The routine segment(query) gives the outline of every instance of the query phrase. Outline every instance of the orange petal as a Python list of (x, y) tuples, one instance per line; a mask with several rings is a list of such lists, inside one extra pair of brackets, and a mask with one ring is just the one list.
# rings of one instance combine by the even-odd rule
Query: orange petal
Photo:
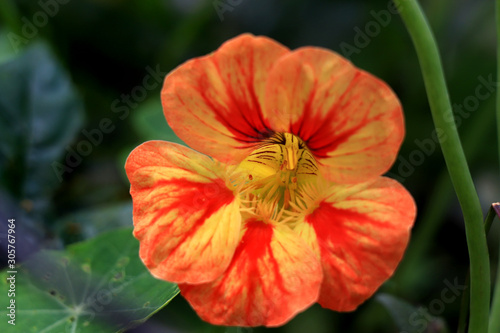
[(240, 162), (248, 154), (248, 150), (267, 135), (268, 129), (262, 117), (261, 106), (264, 96), (266, 78), (271, 67), (281, 55), (289, 52), (287, 48), (268, 38), (244, 34), (228, 41), (212, 54), (191, 60), (178, 67), (166, 77), (162, 93), (162, 102), (165, 116), (169, 124), (180, 138), (194, 149), (224, 162)]
[(321, 267), (315, 254), (298, 235), (286, 226), (282, 225), (273, 226), (256, 220), (249, 220), (239, 246), (229, 267), (222, 277), (211, 283), (199, 285), (180, 285), (181, 293), (190, 303), (202, 319), (216, 325), (241, 326), (276, 326), (284, 324), (296, 314), (316, 302), (322, 278)]
[(333, 188), (330, 196), (319, 204), (319, 207), (306, 217), (306, 221), (314, 230), (316, 234), (298, 232), (319, 254), (322, 262), (324, 277), (318, 302), (323, 306), (338, 311), (351, 311), (368, 298), (378, 289), (380, 285), (392, 275), (401, 259), (409, 239), (409, 234), (415, 218), (416, 208), (411, 195), (398, 183), (391, 179), (382, 177), (373, 182), (352, 186), (340, 186)]
[(357, 183), (373, 179), (387, 171), (394, 161), (404, 136), (404, 124), (401, 106), (396, 96), (384, 82), (367, 73), (356, 68), (346, 60), (337, 54), (324, 49), (307, 47), (298, 49), (280, 58), (272, 69), (267, 81), (264, 113), (272, 129), (282, 132), (290, 132), (304, 140), (319, 162), (323, 175), (333, 181), (343, 183)]
[(223, 172), (211, 159), (186, 147), (171, 143), (159, 141), (151, 141), (143, 144), (132, 151), (125, 166), (130, 183), (133, 202), (134, 236), (140, 241), (140, 258), (155, 277), (173, 282), (200, 283), (212, 281), (220, 276), (228, 266), (238, 243), (241, 226), (241, 216), (239, 212), (240, 201), (226, 185)]

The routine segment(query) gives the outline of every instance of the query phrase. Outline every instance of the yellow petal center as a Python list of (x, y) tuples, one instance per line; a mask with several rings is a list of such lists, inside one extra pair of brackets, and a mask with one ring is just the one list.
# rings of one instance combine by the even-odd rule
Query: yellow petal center
[[(254, 150), (236, 169), (239, 180), (237, 183), (242, 186), (242, 194), (251, 202), (250, 206), (255, 207), (261, 212), (276, 216), (282, 216), (284, 212), (293, 213), (295, 206), (303, 204), (301, 189), (308, 188), (307, 184), (315, 184), (319, 173), (316, 160), (303, 141), (298, 137), (289, 133), (277, 133)], [(275, 219), (270, 216), (266, 217), (270, 218)]]

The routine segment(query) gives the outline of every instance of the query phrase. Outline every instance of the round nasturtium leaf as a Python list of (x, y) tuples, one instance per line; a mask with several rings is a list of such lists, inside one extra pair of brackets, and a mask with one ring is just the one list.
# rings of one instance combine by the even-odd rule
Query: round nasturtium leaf
[[(1, 297), (0, 312), (0, 332), (46, 333), (73, 332), (86, 333), (100, 333), (119, 332), (142, 323), (179, 293), (177, 285), (153, 278), (138, 257), (138, 242), (132, 235), (131, 227), (107, 232), (87, 241), (71, 245), (64, 251), (43, 250), (13, 269), (8, 268), (1, 273), (2, 294), (6, 296), (14, 280), (15, 294), (10, 297)], [(8, 323), (10, 310), (11, 299), (15, 299), (15, 326)]]

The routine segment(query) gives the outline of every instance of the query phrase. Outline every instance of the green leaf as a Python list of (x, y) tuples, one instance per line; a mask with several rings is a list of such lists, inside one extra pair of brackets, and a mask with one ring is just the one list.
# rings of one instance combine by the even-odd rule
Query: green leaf
[(429, 333), (446, 333), (448, 330), (445, 321), (441, 318), (432, 316), (427, 308), (421, 307), (417, 308), (403, 300), (385, 293), (381, 293), (376, 296), (376, 300), (382, 304), (388, 311), (393, 318), (396, 325), (401, 333), (420, 333), (424, 332)]
[(132, 123), (134, 128), (143, 140), (163, 140), (186, 145), (174, 132), (169, 126), (164, 117), (160, 98), (154, 98), (156, 99), (151, 99), (141, 105), (132, 115)]
[[(120, 332), (143, 322), (179, 293), (177, 285), (153, 278), (138, 257), (138, 241), (133, 238), (131, 227), (105, 233), (91, 240), (69, 246), (66, 251), (41, 251), (19, 266), (15, 274), (15, 297), (1, 297), (0, 312), (0, 331), (6, 332), (6, 328), (15, 328), (15, 332), (32, 333), (57, 333), (64, 332), (99, 333)], [(9, 299), (15, 299), (15, 327), (8, 324)], [(6, 296), (10, 285), (6, 279), (12, 274), (5, 270), (1, 274), (2, 294)]]
[(74, 138), (77, 131), (81, 126), (83, 115), (83, 103), (72, 87), (70, 79), (44, 44), (34, 44), (18, 57), (0, 65), (0, 183), (19, 199), (29, 199), (35, 211), (42, 213), (49, 203), (53, 191), (62, 181), (61, 172), (57, 173), (54, 166), (61, 158), (66, 147)]

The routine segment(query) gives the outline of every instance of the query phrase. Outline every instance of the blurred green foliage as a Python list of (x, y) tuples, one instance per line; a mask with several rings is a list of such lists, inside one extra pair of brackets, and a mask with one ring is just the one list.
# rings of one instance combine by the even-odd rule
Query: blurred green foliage
[[(88, 241), (69, 246), (65, 252), (42, 250), (23, 263), (14, 280), (10, 280), (13, 275), (4, 271), (1, 276), (2, 285), (6, 286), (15, 282), (16, 298), (3, 297), (1, 314), (4, 319), (9, 312), (10, 299), (15, 299), (17, 314), (15, 329), (19, 332), (31, 333), (46, 332), (117, 332), (143, 322), (159, 308), (169, 302), (179, 291), (176, 285), (155, 279), (145, 270), (141, 261), (137, 255), (139, 248), (138, 241), (133, 238), (130, 228), (105, 233)], [(11, 327), (3, 320), (0, 324), (4, 332)]]
[[(314, 306), (279, 329), (213, 327), (201, 321), (180, 296), (135, 331), (154, 332), (168, 329), (175, 332), (396, 332), (404, 330), (401, 320), (420, 332), (441, 332), (445, 329), (423, 315), (415, 318), (421, 325), (412, 325), (407, 313), (393, 319), (397, 308), (425, 309), (456, 330), (460, 297), (438, 309), (433, 308), (450, 281), (463, 283), (467, 271), (468, 257), (460, 210), (453, 194), (436, 139), (418, 63), (412, 44), (399, 16), (390, 12), (390, 0), (347, 0), (279, 1), (125, 0), (2, 0), (0, 8), (0, 219), (16, 218), (19, 226), (19, 259), (24, 260), (39, 248), (62, 249), (71, 243), (93, 237), (104, 231), (132, 224), (127, 180), (123, 172), (124, 160), (134, 147), (147, 140), (159, 139), (179, 142), (163, 118), (160, 102), (161, 77), (187, 59), (212, 52), (224, 41), (243, 32), (266, 35), (292, 48), (308, 45), (325, 47), (347, 56), (355, 65), (384, 79), (399, 96), (405, 111), (407, 134), (398, 158), (389, 174), (403, 183), (417, 200), (419, 215), (407, 254), (395, 276), (378, 291), (390, 296), (370, 299), (353, 313), (340, 314)], [(480, 197), (485, 209), (500, 197), (494, 126), (495, 62), (495, 39), (493, 2), (484, 0), (438, 1), (421, 1), (437, 39), (459, 128)], [(493, 273), (498, 265), (499, 227), (494, 225), (489, 239)], [(58, 163), (71, 169), (57, 169)], [(3, 221), (0, 233), (6, 233)]]

